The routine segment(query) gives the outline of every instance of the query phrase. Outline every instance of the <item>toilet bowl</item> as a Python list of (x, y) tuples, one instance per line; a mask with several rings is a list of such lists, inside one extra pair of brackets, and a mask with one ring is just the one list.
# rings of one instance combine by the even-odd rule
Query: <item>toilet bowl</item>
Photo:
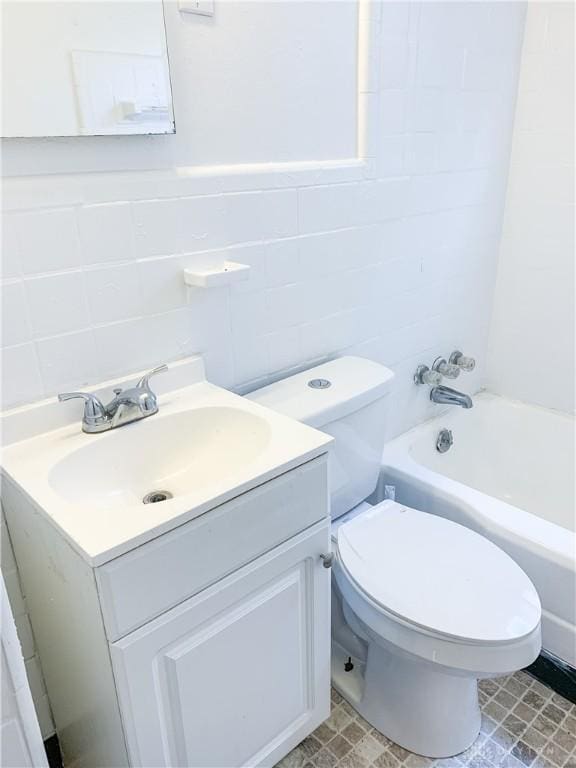
[(358, 514), (332, 532), (336, 557), (334, 576), (348, 627), (365, 645), (364, 658), (357, 659), (363, 667), (363, 685), (349, 687), (346, 678), (353, 671), (342, 643), (333, 660), (333, 682), (366, 720), (392, 740), (411, 751), (431, 757), (448, 757), (464, 750), (476, 739), (481, 724), (476, 690), (478, 678), (507, 674), (530, 664), (540, 651), (540, 603), (535, 589), (522, 569), (503, 551), (483, 537), (456, 523), (387, 500)]
[(333, 547), (335, 554), (332, 589), (332, 685), (380, 732), (412, 752), (435, 758), (454, 756), (471, 745), (481, 729), (476, 681), (481, 678), (509, 674), (532, 663), (540, 652), (540, 602), (534, 586), (519, 566), (497, 546), (480, 535), (449, 520), (387, 500), (371, 506), (366, 500), (376, 489), (383, 446), (387, 396), (393, 377), (392, 371), (369, 360), (347, 356), (278, 382), (248, 395), (252, 399), (331, 434), (335, 439), (330, 459), (330, 485)]

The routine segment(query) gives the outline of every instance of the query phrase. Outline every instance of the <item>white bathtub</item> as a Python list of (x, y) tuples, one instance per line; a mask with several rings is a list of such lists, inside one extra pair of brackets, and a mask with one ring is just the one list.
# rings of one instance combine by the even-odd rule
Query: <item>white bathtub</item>
[[(381, 484), (395, 484), (397, 501), (457, 521), (483, 534), (511, 555), (529, 575), (539, 592), (543, 607), (543, 645), (545, 649), (576, 667), (576, 572), (574, 419), (566, 415), (483, 393), (475, 396), (473, 410), (456, 408), (413, 429), (388, 443), (384, 451)], [(442, 454), (436, 450), (436, 438), (441, 428), (452, 429), (454, 442), (451, 450)]]

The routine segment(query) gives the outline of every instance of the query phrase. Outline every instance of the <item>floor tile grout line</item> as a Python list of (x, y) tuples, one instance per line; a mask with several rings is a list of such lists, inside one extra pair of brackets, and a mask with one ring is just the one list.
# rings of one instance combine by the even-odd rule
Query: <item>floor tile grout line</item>
[[(552, 768), (576, 768), (576, 706), (522, 672), (496, 680), (485, 680), (480, 683), (482, 726), (478, 739), (464, 752), (454, 758), (435, 760), (414, 755), (391, 742), (373, 728), (333, 689), (331, 698), (332, 710), (329, 718), (279, 764), (279, 768), (433, 768)], [(529, 721), (524, 720), (515, 710), (520, 704), (534, 712)], [(492, 717), (485, 711), (492, 703), (499, 706), (500, 718)], [(540, 707), (527, 705), (524, 697), (531, 691), (539, 698), (529, 697)], [(546, 735), (534, 726), (540, 719), (539, 725), (550, 730)], [(557, 718), (557, 722), (542, 712), (551, 706), (555, 707), (547, 712)], [(573, 723), (575, 733), (562, 726)], [(563, 746), (557, 742), (558, 737), (563, 738)]]

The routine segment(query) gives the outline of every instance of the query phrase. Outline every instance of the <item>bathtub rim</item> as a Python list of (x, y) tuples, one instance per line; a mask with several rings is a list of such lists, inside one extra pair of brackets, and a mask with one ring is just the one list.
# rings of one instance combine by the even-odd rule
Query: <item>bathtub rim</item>
[[(564, 573), (571, 584), (569, 595), (576, 587), (576, 534), (560, 525), (543, 519), (528, 511), (491, 496), (428, 468), (418, 462), (410, 451), (410, 445), (417, 439), (435, 439), (435, 431), (447, 419), (444, 411), (388, 442), (382, 455), (379, 481), (373, 496), (374, 503), (383, 497), (385, 484), (390, 482), (413, 489), (418, 495), (431, 498), (431, 514), (441, 514), (444, 502), (448, 511), (447, 516), (489, 538), (517, 561), (533, 581), (541, 597), (543, 648), (576, 669), (576, 623), (572, 601), (565, 602), (549, 591), (555, 580), (551, 582), (549, 569), (559, 569), (555, 573)], [(415, 507), (426, 510), (426, 504), (415, 503)], [(460, 419), (456, 418), (451, 427), (456, 429)], [(482, 400), (490, 398), (482, 395)]]
[[(381, 461), (381, 473), (389, 466), (406, 481), (417, 481), (427, 487), (432, 486), (439, 497), (452, 501), (456, 500), (465, 507), (463, 511), (483, 523), (488, 530), (500, 535), (504, 532), (513, 535), (535, 554), (546, 557), (553, 557), (556, 563), (573, 571), (576, 569), (576, 532), (541, 517), (529, 511), (476, 489), (427, 467), (414, 458), (411, 448), (415, 440), (430, 432), (445, 419), (446, 410), (385, 443)], [(489, 403), (494, 400), (521, 405), (541, 411), (547, 411), (571, 419), (570, 415), (509, 399), (487, 392), (481, 392), (475, 399), (481, 403)], [(505, 524), (501, 519), (502, 508), (505, 513)], [(530, 524), (526, 530), (526, 515)]]

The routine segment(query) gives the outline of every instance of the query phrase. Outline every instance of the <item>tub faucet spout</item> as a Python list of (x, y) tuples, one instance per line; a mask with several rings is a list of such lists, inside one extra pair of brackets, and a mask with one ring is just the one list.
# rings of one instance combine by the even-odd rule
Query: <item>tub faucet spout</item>
[(439, 385), (432, 388), (430, 392), (430, 400), (439, 404), (443, 404), (456, 405), (466, 409), (469, 409), (473, 407), (473, 400), (467, 395), (444, 385)]

